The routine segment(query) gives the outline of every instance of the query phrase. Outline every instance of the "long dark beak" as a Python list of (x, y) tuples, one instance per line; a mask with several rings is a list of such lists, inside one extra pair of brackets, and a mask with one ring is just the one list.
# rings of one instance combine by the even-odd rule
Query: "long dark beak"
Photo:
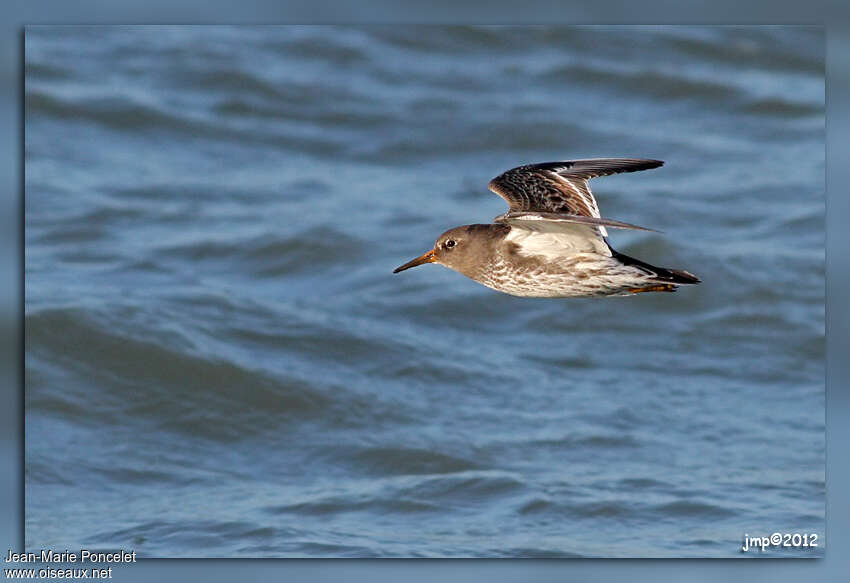
[(405, 270), (422, 264), (435, 262), (436, 260), (433, 249), (395, 269), (392, 273), (398, 273)]

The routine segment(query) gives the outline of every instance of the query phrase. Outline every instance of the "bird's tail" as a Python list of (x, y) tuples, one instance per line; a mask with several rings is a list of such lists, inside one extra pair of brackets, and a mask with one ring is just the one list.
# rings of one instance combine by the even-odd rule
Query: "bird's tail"
[(612, 253), (614, 258), (626, 265), (634, 266), (648, 273), (658, 285), (650, 286), (652, 288), (644, 291), (675, 291), (677, 285), (688, 285), (701, 283), (701, 279), (688, 271), (675, 269), (669, 269), (655, 266), (620, 253), (611, 248)]

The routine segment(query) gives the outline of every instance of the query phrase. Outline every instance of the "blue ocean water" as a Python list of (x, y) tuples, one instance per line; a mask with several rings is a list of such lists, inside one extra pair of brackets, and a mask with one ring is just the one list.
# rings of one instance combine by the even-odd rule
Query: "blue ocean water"
[[(669, 557), (818, 556), (824, 553), (824, 42), (822, 30), (799, 27), (62, 27), (27, 27), (25, 96), (26, 192), (26, 548), (132, 548), (149, 557)], [(659, 229), (664, 233), (611, 232), (612, 245), (630, 256), (699, 274), (704, 283), (677, 293), (600, 300), (534, 300), (501, 295), (434, 265), (392, 276), (391, 269), (428, 249), (437, 234), (454, 225), (488, 221), (505, 207), (485, 186), (499, 172), (522, 163), (601, 156), (651, 157), (666, 160), (662, 169), (593, 181), (602, 215)], [(743, 537), (775, 533), (818, 533), (820, 547), (740, 553)]]

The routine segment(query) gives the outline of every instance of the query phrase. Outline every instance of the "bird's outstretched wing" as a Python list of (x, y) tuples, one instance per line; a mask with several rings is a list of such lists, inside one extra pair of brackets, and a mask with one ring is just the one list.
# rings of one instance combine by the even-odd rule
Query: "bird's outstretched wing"
[[(602, 218), (596, 202), (587, 182), (592, 178), (626, 172), (631, 172), (655, 168), (663, 165), (663, 161), (648, 159), (600, 158), (592, 159), (539, 163), (521, 166), (508, 170), (489, 182), (489, 189), (506, 200), (509, 205), (509, 212), (498, 218), (502, 220), (516, 218), (591, 223), (597, 225), (605, 236), (605, 225), (618, 228), (645, 229), (629, 224)], [(595, 221), (578, 220), (579, 216), (597, 220)]]
[(510, 220), (521, 221), (544, 221), (562, 223), (571, 223), (595, 226), (603, 230), (605, 226), (613, 228), (661, 232), (657, 230), (611, 219), (559, 213), (534, 211), (517, 211), (503, 214), (496, 218), (496, 222), (506, 222)]

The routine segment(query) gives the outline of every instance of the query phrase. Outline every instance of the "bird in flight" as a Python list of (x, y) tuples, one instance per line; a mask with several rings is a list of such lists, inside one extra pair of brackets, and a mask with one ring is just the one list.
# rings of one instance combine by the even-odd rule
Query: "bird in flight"
[(601, 158), (524, 165), (508, 170), (490, 181), (489, 189), (506, 200), (509, 206), (508, 212), (495, 218), (493, 223), (466, 225), (453, 228), (440, 235), (432, 249), (395, 269), (394, 274), (425, 263), (439, 263), (497, 291), (521, 297), (591, 297), (624, 296), (645, 292), (673, 292), (681, 285), (697, 284), (702, 280), (687, 271), (658, 267), (615, 251), (607, 241), (607, 228), (653, 230), (601, 217), (597, 204), (588, 184), (589, 179), (618, 173), (639, 171), (660, 167), (664, 162), (649, 159)]

